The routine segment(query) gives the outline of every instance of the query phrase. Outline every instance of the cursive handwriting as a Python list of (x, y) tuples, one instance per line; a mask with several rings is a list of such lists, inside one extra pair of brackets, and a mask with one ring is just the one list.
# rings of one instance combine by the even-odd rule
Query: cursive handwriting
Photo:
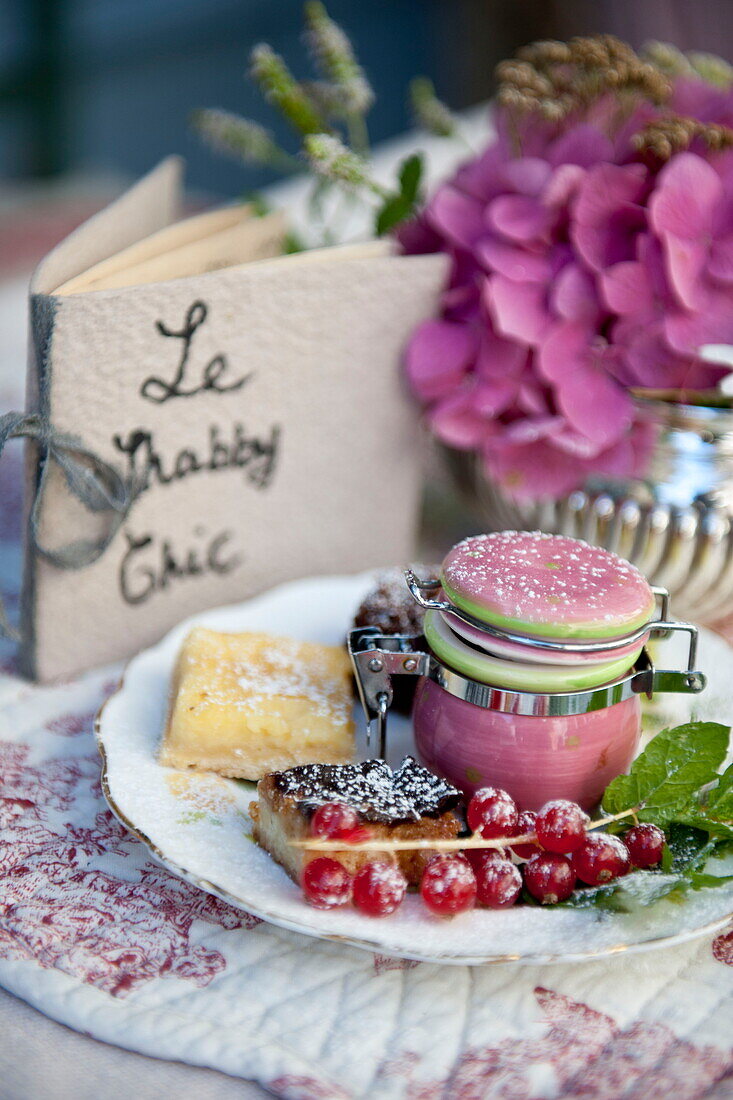
[(273, 476), (279, 452), (280, 427), (273, 424), (268, 437), (247, 436), (242, 423), (234, 422), (230, 439), (224, 439), (218, 425), (209, 425), (207, 444), (200, 448), (183, 447), (166, 462), (157, 448), (153, 432), (139, 428), (130, 431), (125, 438), (118, 434), (113, 436), (114, 446), (128, 457), (127, 473), (140, 492), (148, 489), (153, 482), (163, 485), (206, 471), (215, 472), (230, 469), (243, 469), (248, 480), (258, 489), (266, 489)]
[(119, 568), (119, 585), (121, 594), (126, 603), (134, 606), (144, 603), (157, 592), (165, 591), (174, 581), (179, 581), (209, 573), (224, 575), (229, 573), (242, 563), (241, 555), (227, 551), (234, 534), (226, 529), (209, 538), (204, 528), (196, 527), (193, 532), (198, 543), (180, 552), (175, 551), (169, 538), (159, 542), (153, 534), (146, 533), (138, 537), (126, 529), (124, 532), (127, 544)]
[(175, 397), (191, 397), (205, 391), (224, 393), (238, 390), (252, 377), (251, 373), (228, 384), (223, 381), (223, 377), (229, 369), (228, 359), (222, 354), (216, 355), (204, 366), (198, 384), (188, 388), (184, 387), (189, 371), (189, 358), (195, 333), (206, 320), (208, 315), (208, 306), (201, 300), (194, 302), (188, 309), (183, 326), (179, 331), (168, 327), (159, 319), (155, 325), (162, 336), (182, 341), (181, 354), (176, 374), (170, 382), (156, 376), (151, 376), (144, 381), (140, 390), (141, 396), (159, 405)]

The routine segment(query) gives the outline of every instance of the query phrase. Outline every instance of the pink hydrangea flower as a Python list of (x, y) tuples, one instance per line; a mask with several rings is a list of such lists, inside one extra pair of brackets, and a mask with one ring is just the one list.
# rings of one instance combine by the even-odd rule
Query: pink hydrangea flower
[[(638, 156), (632, 136), (662, 110), (642, 102), (616, 130), (613, 99), (595, 103), (582, 120), (562, 126), (531, 117), (512, 127), (502, 110), (496, 113), (497, 136), (490, 146), (437, 190), (418, 219), (401, 228), (402, 249), (410, 253), (446, 251), (452, 259), (450, 277), (442, 295), (440, 316), (417, 327), (406, 353), (406, 372), (413, 392), (423, 404), (432, 432), (446, 444), (481, 454), (487, 473), (518, 499), (531, 500), (563, 494), (581, 485), (589, 475), (629, 476), (640, 472), (652, 445), (648, 429), (636, 419), (630, 388), (701, 389), (713, 386), (728, 370), (701, 360), (698, 349), (705, 343), (733, 343), (733, 152), (711, 153), (699, 143), (660, 166)], [(726, 125), (733, 125), (733, 93), (688, 77), (677, 79), (672, 102), (664, 110)]]

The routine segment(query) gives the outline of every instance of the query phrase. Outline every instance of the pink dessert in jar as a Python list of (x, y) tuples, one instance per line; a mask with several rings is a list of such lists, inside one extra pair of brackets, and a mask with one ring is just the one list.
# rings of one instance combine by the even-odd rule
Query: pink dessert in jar
[(639, 744), (640, 696), (618, 687), (628, 676), (645, 643), (656, 597), (640, 571), (613, 553), (567, 537), (528, 532), (502, 532), (467, 538), (448, 553), (439, 578), (452, 610), (428, 611), (425, 632), (433, 655), (447, 672), (470, 684), (467, 698), (430, 678), (419, 683), (413, 714), (416, 746), (424, 762), (469, 794), (486, 784), (508, 790), (523, 809), (536, 809), (550, 798), (566, 798), (592, 809), (612, 777), (627, 769)]

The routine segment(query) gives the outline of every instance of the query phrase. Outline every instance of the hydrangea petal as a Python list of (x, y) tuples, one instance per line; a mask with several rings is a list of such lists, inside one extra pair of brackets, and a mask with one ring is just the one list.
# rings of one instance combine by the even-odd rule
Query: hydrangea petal
[(723, 187), (720, 177), (712, 166), (694, 153), (680, 153), (671, 160), (660, 173), (655, 191), (649, 203), (650, 221), (655, 231), (663, 237), (670, 235), (683, 239), (693, 239), (708, 238), (713, 231), (717, 207), (723, 196)]
[(604, 447), (575, 430), (563, 421), (563, 427), (553, 435), (553, 443), (555, 447), (566, 453), (582, 460), (586, 460), (596, 457)]
[(683, 390), (705, 389), (713, 386), (729, 371), (727, 366), (708, 363), (695, 356), (676, 354), (665, 341), (662, 324), (649, 328), (643, 328), (626, 349), (626, 359), (633, 374), (633, 385), (655, 389), (673, 388)]
[(507, 427), (504, 432), (504, 439), (513, 444), (522, 445), (533, 443), (554, 435), (563, 427), (564, 421), (562, 416), (556, 414), (528, 418), (514, 422)]
[(585, 170), (576, 165), (566, 164), (557, 168), (550, 179), (543, 193), (543, 202), (549, 207), (556, 210), (561, 207), (567, 207), (579, 190), (585, 175)]
[(581, 123), (569, 129), (556, 140), (549, 151), (548, 158), (551, 165), (555, 166), (568, 164), (588, 167), (603, 162), (611, 162), (613, 158), (613, 143), (597, 126)]
[(714, 278), (727, 283), (733, 282), (733, 235), (728, 235), (720, 239), (714, 240), (711, 247), (707, 271)]
[(581, 257), (592, 270), (601, 273), (614, 264), (634, 258), (636, 236), (645, 226), (646, 215), (640, 206), (626, 203), (607, 213), (605, 220), (592, 224), (583, 224), (577, 220), (571, 229), (571, 237), (576, 248)]
[(502, 173), (507, 189), (521, 195), (536, 197), (541, 194), (551, 174), (551, 169), (546, 160), (539, 157), (521, 157), (508, 161), (505, 165)]
[(494, 447), (485, 450), (485, 462), (488, 474), (499, 483), (510, 497), (519, 500), (533, 501), (556, 498), (575, 489), (582, 480), (577, 456), (569, 455), (558, 450), (546, 439), (525, 445)]
[(628, 396), (604, 370), (602, 350), (597, 349), (592, 343), (592, 331), (578, 323), (564, 322), (556, 325), (543, 344), (539, 356), (539, 365), (543, 375), (554, 384), (557, 405), (573, 429), (600, 445), (606, 446), (615, 441), (628, 425), (630, 418), (630, 402)]
[(702, 313), (682, 310), (672, 310), (665, 315), (664, 322), (665, 338), (673, 349), (681, 354), (696, 355), (699, 348), (705, 344), (716, 343), (733, 344), (733, 312), (729, 296), (722, 294), (711, 294), (706, 308)]
[(488, 324), (481, 334), (475, 365), (476, 374), (483, 379), (490, 379), (506, 377), (518, 378), (523, 372), (527, 362), (528, 351), (525, 345), (502, 338)]
[(431, 227), (446, 237), (449, 242), (462, 248), (471, 249), (476, 240), (482, 236), (485, 231), (483, 204), (453, 187), (447, 185), (439, 190), (430, 203), (425, 214)]
[(490, 204), (487, 214), (488, 225), (509, 240), (522, 243), (546, 239), (552, 224), (552, 213), (535, 198), (518, 194), (499, 196)]
[(534, 283), (519, 283), (497, 274), (490, 279), (489, 309), (497, 331), (504, 336), (519, 340), (523, 343), (533, 346), (539, 345), (553, 323), (547, 308), (545, 287)]
[(575, 216), (571, 231), (571, 239), (583, 259), (594, 271), (603, 272), (612, 264), (635, 258), (635, 237), (646, 227), (646, 213), (640, 204), (647, 184), (644, 169), (639, 165), (620, 166), (610, 164), (597, 166), (588, 171), (580, 187), (575, 207)]
[(476, 386), (473, 397), (475, 409), (483, 417), (492, 418), (503, 412), (515, 399), (518, 389), (518, 380), (508, 377), (501, 379), (493, 379), (489, 381), (482, 381)]
[(704, 309), (707, 301), (707, 290), (703, 280), (708, 258), (708, 245), (701, 241), (680, 238), (668, 235), (665, 242), (665, 248), (669, 280), (673, 291), (680, 304), (690, 309)]
[(556, 399), (569, 424), (578, 432), (599, 445), (605, 447), (616, 441), (628, 428), (631, 421), (631, 403), (628, 394), (606, 374), (590, 364), (586, 369), (580, 370), (567, 376), (557, 390)]
[(418, 397), (427, 401), (448, 395), (461, 381), (476, 352), (476, 338), (472, 330), (465, 326), (445, 321), (432, 320), (422, 323), (414, 332), (406, 350), (406, 371), (413, 390)]
[(603, 298), (608, 308), (619, 315), (630, 315), (642, 319), (653, 318), (656, 312), (656, 304), (647, 271), (642, 264), (636, 261), (626, 261), (612, 266), (600, 275), (600, 284)]
[(537, 357), (537, 366), (540, 374), (548, 381), (554, 384), (563, 382), (568, 375), (580, 369), (588, 353), (592, 333), (585, 324), (574, 322), (561, 322), (554, 325), (547, 334)]
[(558, 273), (552, 287), (550, 298), (552, 307), (557, 315), (566, 320), (584, 322), (595, 327), (599, 323), (602, 312), (597, 292), (595, 280), (591, 274), (575, 262), (570, 262)]
[(503, 142), (500, 140), (490, 146), (475, 159), (460, 166), (454, 178), (453, 182), (457, 189), (480, 201), (482, 205), (506, 190), (506, 182), (503, 174), (507, 161), (507, 152)]
[(460, 391), (440, 400), (428, 413), (428, 420), (436, 436), (447, 445), (466, 450), (472, 450), (481, 446), (489, 430), (487, 423), (476, 411), (473, 405), (473, 394), (469, 391)]
[(549, 413), (550, 405), (544, 390), (532, 377), (523, 380), (517, 395), (517, 407), (531, 416), (540, 416)]
[(489, 271), (495, 271), (515, 281), (546, 282), (551, 276), (551, 264), (546, 254), (535, 252), (509, 244), (494, 237), (488, 237), (476, 245), (475, 253)]

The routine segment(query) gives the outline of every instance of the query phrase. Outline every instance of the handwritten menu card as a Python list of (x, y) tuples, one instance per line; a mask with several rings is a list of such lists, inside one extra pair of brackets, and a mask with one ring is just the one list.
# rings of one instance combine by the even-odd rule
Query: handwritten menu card
[[(412, 553), (421, 477), (418, 419), (400, 378), (400, 355), (413, 326), (432, 311), (445, 272), (443, 256), (399, 257), (380, 242), (277, 257), (283, 228), (279, 218), (251, 219), (234, 246), (215, 228), (210, 242), (195, 240), (197, 228), (176, 229), (180, 168), (170, 160), (65, 241), (39, 267), (32, 282), (29, 404), (60, 432), (71, 433), (137, 486), (133, 505), (108, 547), (96, 561), (77, 569), (61, 568), (27, 547), (23, 604), (24, 663), (29, 674), (41, 680), (63, 677), (131, 654), (162, 636), (177, 621), (201, 609), (245, 598), (288, 579), (406, 561)], [(60, 470), (49, 466), (39, 512), (38, 544), (57, 547), (93, 537), (102, 520), (71, 495)], [(29, 445), (29, 508), (39, 480), (43, 451)], [(156, 253), (155, 240), (167, 242), (167, 259)]]

